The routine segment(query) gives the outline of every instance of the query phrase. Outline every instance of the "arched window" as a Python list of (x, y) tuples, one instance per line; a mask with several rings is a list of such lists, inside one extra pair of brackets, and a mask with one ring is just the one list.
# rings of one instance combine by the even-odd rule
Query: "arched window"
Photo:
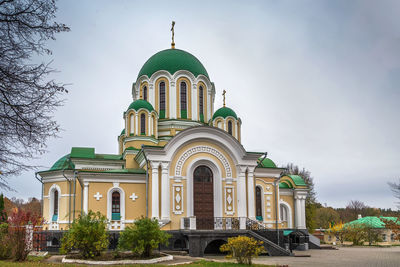
[(258, 185), (256, 188), (256, 219), (261, 221), (263, 220), (262, 211), (262, 198), (261, 200), (262, 194), (261, 189)]
[(53, 193), (54, 191), (53, 200), (53, 212), (52, 221), (57, 221), (58, 217), (58, 190), (54, 190)]
[(199, 108), (200, 120), (203, 121), (204, 121), (204, 93), (203, 86), (200, 86), (199, 89)]
[(232, 135), (232, 121), (228, 121), (228, 133)]
[(159, 117), (161, 119), (165, 118), (166, 102), (165, 82), (160, 82), (159, 87), (159, 108), (160, 112)]
[(283, 221), (287, 221), (288, 219), (288, 211), (286, 206), (281, 204), (280, 207), (280, 220)]
[(147, 86), (144, 86), (143, 89), (143, 98), (146, 102), (147, 100)]
[(145, 135), (146, 133), (146, 117), (144, 113), (142, 113), (140, 117), (140, 131), (141, 135)]
[(119, 220), (120, 218), (120, 193), (118, 191), (114, 191), (112, 194), (112, 220)]
[(181, 114), (181, 118), (187, 118), (187, 91), (186, 84), (185, 82), (181, 82), (180, 85), (180, 102)]

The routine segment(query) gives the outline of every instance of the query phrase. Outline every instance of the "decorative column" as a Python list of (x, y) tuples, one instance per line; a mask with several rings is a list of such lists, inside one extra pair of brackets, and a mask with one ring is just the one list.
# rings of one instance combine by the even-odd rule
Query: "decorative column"
[(195, 121), (199, 120), (198, 119), (198, 95), (197, 86), (196, 84), (192, 84), (191, 97), (192, 117), (191, 119)]
[(169, 110), (169, 115), (171, 119), (173, 119), (177, 118), (176, 109), (177, 104), (176, 101), (176, 85), (175, 81), (171, 81), (170, 83), (169, 90), (169, 103), (167, 103), (167, 106)]
[(247, 204), (246, 199), (246, 192), (242, 189), (246, 188), (246, 180), (245, 182), (246, 177), (245, 173), (246, 169), (246, 166), (237, 166), (238, 173), (237, 186), (237, 207), (238, 217), (246, 217), (246, 208)]
[(307, 195), (307, 191), (299, 191), (295, 190), (294, 194), (295, 204), (295, 227), (298, 229), (306, 229), (305, 207), (305, 200)]
[(151, 188), (151, 193), (152, 191), (151, 197), (151, 201), (152, 213), (151, 217), (154, 218), (159, 218), (159, 185), (158, 181), (159, 181), (158, 173), (158, 169), (159, 163), (157, 162), (153, 163), (152, 161), (151, 164), (152, 171)]
[(151, 119), (151, 115), (152, 114), (148, 113), (148, 128), (147, 126), (148, 131), (148, 135), (151, 136), (152, 134), (152, 126)]
[(138, 127), (138, 113), (135, 113), (135, 133), (136, 135), (140, 135), (140, 131)]
[(168, 167), (169, 163), (168, 162), (164, 162), (160, 165), (162, 166), (161, 187), (161, 219), (165, 220), (169, 220), (170, 218), (170, 186), (168, 172)]
[(86, 215), (88, 212), (88, 192), (89, 182), (84, 182), (83, 199), (83, 210)]
[(255, 196), (254, 177), (254, 171), (252, 170), (248, 170), (248, 210), (248, 215), (250, 219), (255, 219)]

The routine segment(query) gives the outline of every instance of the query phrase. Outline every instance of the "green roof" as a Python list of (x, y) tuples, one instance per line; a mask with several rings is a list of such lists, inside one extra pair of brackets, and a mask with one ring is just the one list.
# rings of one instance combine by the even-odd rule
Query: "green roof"
[(122, 156), (117, 154), (95, 154), (95, 158), (98, 159), (115, 160), (121, 160)]
[(385, 228), (385, 224), (380, 218), (392, 221), (396, 221), (398, 219), (395, 217), (381, 217), (371, 216), (367, 216), (350, 222), (345, 224), (345, 226), (354, 226), (365, 225), (366, 227), (375, 228)]
[(74, 169), (75, 167), (75, 166), (70, 160), (70, 154), (68, 154), (64, 156), (63, 157), (56, 161), (50, 169), (50, 171), (60, 170), (65, 169)]
[(223, 107), (219, 109), (214, 113), (214, 114), (212, 118), (213, 120), (218, 117), (222, 117), (225, 118), (229, 116), (231, 116), (237, 119), (237, 116), (235, 112), (231, 109), (227, 107)]
[(300, 186), (307, 186), (307, 185), (301, 176), (297, 175), (288, 175), (293, 181), (295, 185)]
[(125, 129), (122, 130), (120, 135), (124, 135), (125, 133)]
[(268, 158), (264, 158), (263, 161), (262, 158), (259, 158), (259, 161), (261, 161), (262, 159), (262, 162), (259, 162), (259, 165), (258, 167), (265, 168), (277, 168), (276, 164), (270, 159)]
[(292, 188), (292, 187), (288, 185), (288, 184), (284, 182), (280, 182), (279, 184), (279, 188), (282, 189), (288, 189)]
[(127, 110), (134, 109), (136, 111), (137, 111), (142, 108), (146, 109), (151, 112), (152, 111), (154, 110), (153, 106), (147, 101), (142, 99), (138, 99), (131, 103)]
[(146, 74), (149, 78), (156, 72), (160, 70), (164, 70), (169, 72), (172, 76), (176, 71), (182, 70), (186, 70), (192, 73), (196, 77), (199, 75), (203, 75), (209, 78), (208, 74), (206, 70), (202, 64), (196, 57), (189, 53), (185, 51), (178, 49), (166, 49), (155, 54), (146, 61), (139, 72), (138, 78)]
[(80, 147), (72, 147), (71, 152), (71, 158), (85, 158), (94, 159), (95, 157), (95, 150), (94, 148)]

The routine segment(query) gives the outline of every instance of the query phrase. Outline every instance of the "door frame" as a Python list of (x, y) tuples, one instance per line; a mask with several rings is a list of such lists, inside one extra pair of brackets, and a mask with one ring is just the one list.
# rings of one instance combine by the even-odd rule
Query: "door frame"
[(214, 202), (213, 200), (214, 208), (214, 217), (223, 217), (222, 184), (222, 172), (217, 163), (213, 159), (209, 158), (204, 158), (204, 157), (195, 160), (191, 162), (187, 169), (187, 217), (194, 216), (194, 209), (193, 178), (193, 174), (195, 169), (199, 166), (203, 165), (209, 167), (213, 173), (213, 186)]

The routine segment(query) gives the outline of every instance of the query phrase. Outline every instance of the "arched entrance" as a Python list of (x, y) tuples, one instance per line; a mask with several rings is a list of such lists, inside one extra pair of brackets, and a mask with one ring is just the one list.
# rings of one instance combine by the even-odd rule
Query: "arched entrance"
[(194, 171), (193, 176), (193, 184), (194, 216), (196, 216), (196, 229), (214, 229), (214, 210), (213, 177), (213, 173), (209, 167), (202, 165), (197, 167)]

